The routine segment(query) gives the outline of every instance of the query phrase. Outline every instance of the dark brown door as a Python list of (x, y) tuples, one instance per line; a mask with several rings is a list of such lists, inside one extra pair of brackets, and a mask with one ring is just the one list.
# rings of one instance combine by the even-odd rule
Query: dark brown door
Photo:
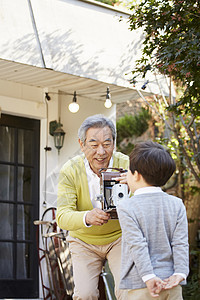
[(39, 217), (39, 145), (40, 121), (33, 119), (25, 118), (2, 114), (0, 120), (0, 298), (38, 298), (38, 272), (36, 236), (36, 229), (32, 222)]

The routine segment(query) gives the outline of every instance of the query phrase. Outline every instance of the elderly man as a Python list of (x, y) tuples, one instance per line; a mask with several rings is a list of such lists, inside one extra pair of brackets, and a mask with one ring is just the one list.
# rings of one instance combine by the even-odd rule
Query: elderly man
[[(73, 299), (92, 300), (97, 300), (99, 295), (98, 286), (98, 282), (104, 261), (107, 260), (115, 282), (115, 293), (117, 299), (127, 300), (127, 292), (119, 289), (119, 285), (121, 246), (121, 230), (118, 219), (110, 219), (110, 214), (105, 212), (101, 208), (101, 202), (95, 201), (96, 195), (100, 194), (100, 186), (99, 169), (104, 168), (111, 167), (128, 169), (129, 163), (129, 158), (125, 155), (118, 152), (114, 152), (114, 146), (116, 134), (114, 125), (112, 121), (102, 115), (94, 115), (86, 119), (82, 124), (78, 132), (79, 138), (79, 143), (83, 154), (77, 156), (65, 163), (61, 170), (58, 187), (57, 218), (57, 222), (60, 228), (65, 229), (69, 231), (68, 241), (72, 258), (74, 279), (75, 287)], [(126, 175), (124, 174), (118, 179), (122, 183), (126, 183)]]

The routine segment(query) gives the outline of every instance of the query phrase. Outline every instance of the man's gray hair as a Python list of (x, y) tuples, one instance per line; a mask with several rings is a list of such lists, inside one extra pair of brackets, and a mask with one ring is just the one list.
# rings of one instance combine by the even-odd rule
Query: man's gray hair
[(107, 126), (111, 129), (113, 140), (114, 141), (115, 141), (116, 135), (116, 131), (114, 123), (109, 119), (103, 115), (101, 114), (96, 114), (85, 119), (80, 127), (78, 131), (78, 136), (80, 140), (84, 143), (86, 139), (86, 133), (89, 128), (102, 128)]

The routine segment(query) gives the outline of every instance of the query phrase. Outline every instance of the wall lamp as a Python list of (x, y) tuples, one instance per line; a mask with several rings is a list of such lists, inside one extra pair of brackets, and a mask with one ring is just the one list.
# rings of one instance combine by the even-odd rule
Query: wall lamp
[(74, 113), (78, 112), (79, 108), (79, 104), (77, 102), (76, 91), (74, 91), (73, 101), (70, 103), (68, 107), (70, 112)]
[(55, 146), (58, 150), (58, 154), (60, 153), (60, 149), (63, 147), (65, 134), (64, 130), (60, 127), (64, 126), (60, 123), (60, 119), (59, 122), (55, 121), (51, 121), (49, 124), (49, 130), (50, 136), (51, 134), (54, 138), (54, 144)]
[(112, 106), (111, 97), (109, 89), (109, 86), (107, 89), (106, 100), (104, 104), (104, 105), (106, 108), (110, 108)]

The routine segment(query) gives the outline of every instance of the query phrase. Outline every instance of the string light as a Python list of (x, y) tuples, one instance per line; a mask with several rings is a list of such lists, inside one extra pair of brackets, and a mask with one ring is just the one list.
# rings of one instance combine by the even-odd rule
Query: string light
[(70, 112), (74, 113), (78, 112), (79, 108), (79, 104), (77, 102), (76, 91), (74, 91), (73, 101), (70, 103), (68, 107)]
[(112, 106), (111, 97), (109, 89), (109, 88), (108, 86), (107, 91), (106, 100), (104, 104), (104, 105), (106, 108), (110, 108)]

